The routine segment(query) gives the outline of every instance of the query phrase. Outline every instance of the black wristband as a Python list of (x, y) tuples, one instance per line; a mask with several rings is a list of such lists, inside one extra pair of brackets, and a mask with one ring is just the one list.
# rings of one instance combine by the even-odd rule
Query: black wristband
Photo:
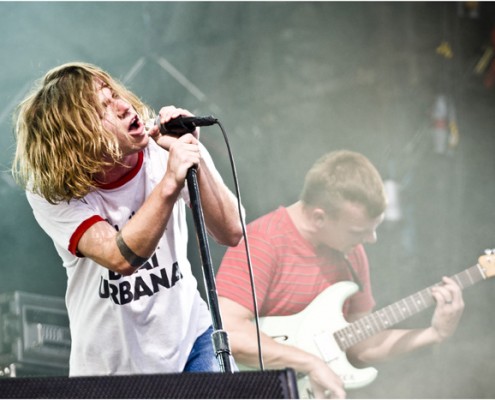
[(144, 258), (137, 255), (130, 249), (124, 241), (122, 235), (121, 231), (118, 231), (116, 238), (116, 243), (120, 251), (122, 256), (126, 259), (132, 267), (137, 268), (143, 265), (149, 258)]

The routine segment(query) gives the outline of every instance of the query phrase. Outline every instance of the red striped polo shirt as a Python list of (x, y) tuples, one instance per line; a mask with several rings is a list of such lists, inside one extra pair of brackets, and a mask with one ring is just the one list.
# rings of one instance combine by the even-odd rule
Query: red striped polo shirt
[[(349, 269), (349, 263), (357, 274), (363, 289), (350, 297), (344, 305), (344, 315), (371, 311), (375, 304), (371, 291), (368, 261), (363, 246), (359, 246), (348, 255), (348, 263), (341, 253), (329, 248), (317, 249), (302, 237), (290, 218), (285, 206), (255, 220), (247, 226), (248, 241), (256, 288), (258, 307), (260, 316), (291, 315), (301, 311), (320, 293), (332, 284), (344, 280), (354, 280)], [(216, 277), (217, 290), (219, 295), (230, 299), (252, 311), (253, 307), (252, 295), (244, 240), (235, 247), (229, 248), (223, 258)]]

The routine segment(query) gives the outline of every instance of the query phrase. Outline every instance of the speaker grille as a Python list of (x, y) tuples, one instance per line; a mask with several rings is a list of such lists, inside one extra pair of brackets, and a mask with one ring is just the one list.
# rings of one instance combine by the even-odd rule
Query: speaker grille
[(164, 398), (175, 399), (186, 398), (191, 399), (202, 398), (206, 399), (221, 398), (242, 398), (259, 399), (298, 398), (296, 382), (294, 371), (290, 369), (260, 372), (252, 371), (232, 373), (195, 373), (115, 376), (101, 377), (52, 377), (12, 378), (0, 380), (0, 397), (5, 399), (10, 398), (22, 399), (20, 398), (78, 399), (82, 398), (89, 399), (101, 398), (110, 399), (143, 399)]

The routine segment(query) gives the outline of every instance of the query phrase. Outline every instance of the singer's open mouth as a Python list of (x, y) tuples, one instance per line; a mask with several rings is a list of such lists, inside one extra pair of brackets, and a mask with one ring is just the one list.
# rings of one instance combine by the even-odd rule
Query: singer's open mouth
[(141, 125), (139, 117), (137, 115), (133, 117), (129, 126), (129, 131), (134, 131), (140, 128)]

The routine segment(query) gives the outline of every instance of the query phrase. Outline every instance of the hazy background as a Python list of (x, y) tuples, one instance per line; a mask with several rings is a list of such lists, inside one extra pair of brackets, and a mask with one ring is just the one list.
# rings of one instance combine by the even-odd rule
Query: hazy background
[[(15, 148), (11, 119), (14, 108), (35, 81), (49, 69), (64, 62), (79, 60), (97, 64), (121, 80), (155, 109), (168, 104), (184, 107), (199, 115), (215, 114), (226, 128), (234, 156), (248, 221), (297, 198), (306, 171), (317, 158), (330, 150), (345, 148), (362, 152), (376, 164), (385, 179), (394, 181), (399, 188), (401, 219), (396, 222), (387, 221), (379, 228), (379, 243), (368, 247), (375, 293), (379, 309), (440, 280), (442, 275), (452, 275), (475, 264), (485, 248), (494, 247), (495, 91), (485, 79), (489, 67), (479, 62), (490, 45), (490, 31), (494, 21), (492, 3), (404, 2), (94, 2), (0, 2), (0, 64), (0, 213), (0, 293), (17, 290), (63, 297), (65, 290), (65, 273), (48, 237), (38, 228), (22, 191), (15, 186), (8, 172)], [(364, 389), (348, 392), (349, 398), (495, 398), (494, 282), (487, 280), (464, 292), (466, 310), (457, 334), (446, 343), (380, 366), (377, 380)], [(440, 95), (446, 96), (451, 123), (457, 122), (458, 146), (435, 151), (433, 106)], [(202, 136), (229, 186), (233, 187), (226, 147), (218, 127), (204, 128)], [(426, 326), (432, 317), (430, 309), (408, 321), (405, 326)], [(225, 249), (210, 242), (214, 264), (218, 266)], [(191, 230), (191, 259), (199, 261), (193, 226)], [(202, 282), (201, 268), (197, 268), (198, 281)]]

